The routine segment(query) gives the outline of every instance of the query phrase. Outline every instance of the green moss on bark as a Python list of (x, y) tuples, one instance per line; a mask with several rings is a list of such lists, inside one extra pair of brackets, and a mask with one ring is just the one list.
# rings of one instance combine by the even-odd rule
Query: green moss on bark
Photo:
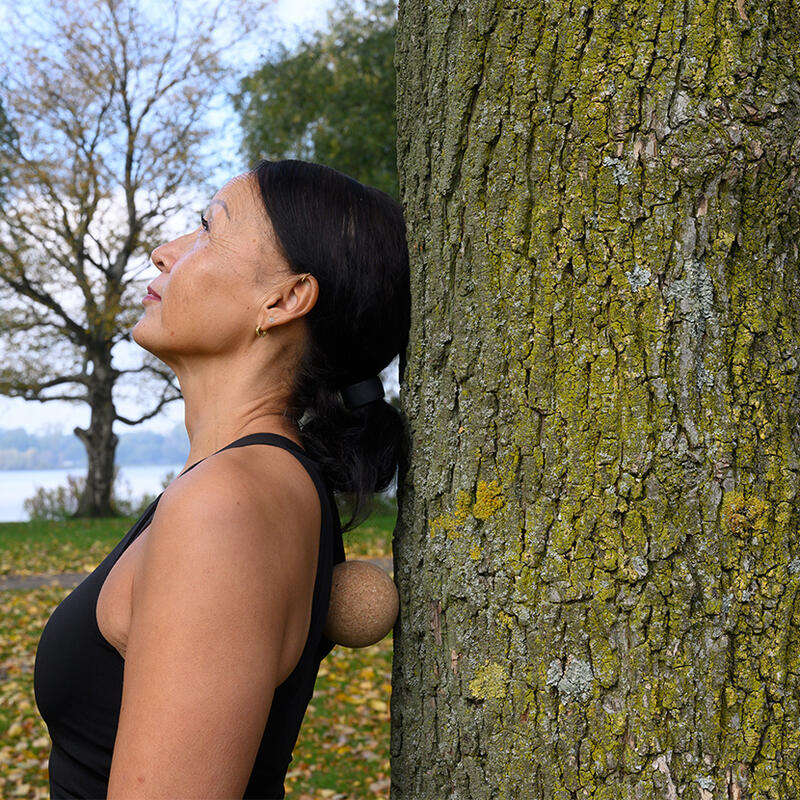
[(732, 1), (565, 4), (402, 1), (398, 44), (399, 160), (412, 255), (414, 320), (402, 395), (410, 426), (412, 459), (403, 483), (395, 552), (402, 611), (396, 641), (393, 705), (393, 798), (438, 798), (794, 797), (800, 783), (798, 490), (800, 305), (798, 178), (800, 38), (797, 2), (744, 5), (745, 21)]

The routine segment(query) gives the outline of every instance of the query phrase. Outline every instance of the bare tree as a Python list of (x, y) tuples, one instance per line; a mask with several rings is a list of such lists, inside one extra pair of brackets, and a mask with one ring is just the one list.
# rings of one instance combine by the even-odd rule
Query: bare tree
[[(74, 429), (88, 452), (88, 481), (77, 512), (80, 516), (110, 515), (115, 445), (114, 421), (134, 425), (151, 418), (180, 394), (170, 371), (150, 356), (134, 367), (122, 368), (111, 358), (116, 345), (130, 340), (129, 330), (139, 313), (143, 290), (141, 274), (151, 248), (162, 239), (164, 222), (186, 202), (191, 190), (203, 186), (212, 161), (204, 147), (210, 138), (208, 116), (229, 69), (222, 57), (225, 49), (251, 31), (266, 3), (242, 0), (190, 10), (178, 0), (151, 5), (133, 0), (53, 0), (34, 16), (14, 19), (15, 39), (3, 43), (5, 68), (0, 95), (9, 128), (17, 135), (4, 137), (5, 206), (0, 225), (0, 343), (5, 350), (0, 375), (0, 393), (39, 401), (66, 400), (90, 405), (89, 427)], [(130, 378), (140, 383), (141, 411), (134, 417), (124, 417), (117, 409), (121, 387)]]

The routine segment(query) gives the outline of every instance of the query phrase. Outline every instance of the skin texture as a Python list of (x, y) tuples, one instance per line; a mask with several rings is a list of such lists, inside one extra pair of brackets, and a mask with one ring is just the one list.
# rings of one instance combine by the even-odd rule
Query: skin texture
[[(151, 258), (161, 273), (150, 285), (162, 300), (145, 304), (145, 313), (133, 330), (133, 339), (167, 363), (177, 374), (186, 403), (186, 424), (190, 439), (189, 465), (212, 453), (244, 433), (260, 430), (265, 417), (274, 418), (275, 431), (296, 439), (295, 425), (283, 416), (298, 359), (304, 346), (306, 331), (303, 318), (316, 302), (318, 287), (312, 275), (303, 282), (288, 270), (274, 243), (274, 236), (260, 201), (253, 177), (246, 175), (235, 177), (215, 196), (205, 214), (208, 230), (201, 228), (155, 249)], [(258, 338), (255, 333), (256, 325), (271, 332), (269, 336)]]
[[(176, 370), (186, 401), (186, 420), (191, 446), (188, 464), (207, 459), (189, 473), (178, 477), (165, 492), (150, 526), (112, 570), (98, 602), (98, 624), (125, 657), (123, 697), (109, 785), (108, 798), (234, 797), (243, 794), (263, 731), (275, 687), (290, 674), (302, 651), (309, 626), (321, 512), (313, 481), (291, 455), (274, 447), (252, 447), (216, 452), (230, 442), (251, 432), (270, 431), (299, 441), (294, 423), (285, 415), (292, 375), (306, 338), (304, 316), (316, 302), (317, 282), (291, 274), (274, 246), (271, 231), (249, 176), (238, 176), (221, 189), (204, 214), (209, 224), (156, 249), (152, 259), (161, 272), (151, 286), (161, 299), (147, 301), (133, 338)], [(270, 333), (258, 338), (256, 324)]]

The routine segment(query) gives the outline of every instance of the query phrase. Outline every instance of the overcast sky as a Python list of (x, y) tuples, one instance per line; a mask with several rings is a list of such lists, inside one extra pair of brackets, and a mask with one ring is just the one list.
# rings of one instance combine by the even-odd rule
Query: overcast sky
[(279, 18), (290, 24), (319, 24), (324, 23), (327, 10), (331, 8), (334, 4), (333, 0), (278, 0), (276, 7)]
[[(73, 405), (60, 402), (41, 403), (34, 401), (27, 402), (19, 399), (0, 396), (0, 428), (11, 428), (22, 427), (32, 432), (37, 432), (54, 427), (65, 432), (71, 431), (76, 425), (85, 426), (89, 421), (89, 408), (84, 404)], [(277, 20), (290, 31), (292, 27), (311, 29), (325, 26), (327, 13), (334, 4), (334, 0), (276, 0), (275, 11)], [(166, 430), (183, 421), (182, 403), (177, 402), (172, 404), (157, 418), (134, 428), (143, 429)], [(127, 408), (122, 404), (120, 412), (136, 417), (136, 408)], [(117, 433), (133, 429), (127, 426), (117, 423)]]

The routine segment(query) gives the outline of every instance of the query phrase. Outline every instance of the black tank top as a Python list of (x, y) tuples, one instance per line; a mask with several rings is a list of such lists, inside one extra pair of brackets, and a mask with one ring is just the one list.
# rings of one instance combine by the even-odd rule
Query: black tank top
[[(34, 685), (37, 705), (48, 727), (52, 742), (49, 767), (51, 798), (64, 798), (105, 798), (120, 710), (124, 660), (102, 635), (96, 621), (96, 605), (103, 582), (123, 552), (150, 522), (159, 500), (160, 494), (101, 564), (56, 608), (44, 629), (37, 650), (34, 672)], [(276, 688), (264, 733), (244, 798), (284, 798), (283, 782), (304, 714), (309, 702), (320, 662), (333, 646), (322, 634), (327, 614), (333, 565), (344, 560), (340, 525), (333, 497), (324, 482), (318, 466), (295, 442), (276, 434), (257, 433), (243, 437), (222, 449), (257, 444), (271, 445), (290, 451), (310, 474), (320, 498), (321, 524), (318, 559), (309, 632), (302, 655), (289, 677)]]

